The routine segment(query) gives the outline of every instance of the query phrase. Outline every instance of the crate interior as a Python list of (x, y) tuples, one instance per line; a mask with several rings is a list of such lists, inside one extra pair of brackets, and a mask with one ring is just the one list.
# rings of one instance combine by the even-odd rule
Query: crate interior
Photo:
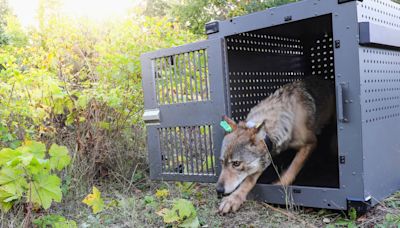
[[(250, 109), (284, 84), (300, 80), (307, 76), (326, 79), (335, 83), (334, 60), (334, 42), (332, 34), (332, 16), (331, 14), (303, 20), (242, 33), (226, 37), (228, 64), (228, 79), (231, 115), (236, 121), (245, 120)], [(314, 151), (295, 181), (294, 185), (339, 188), (339, 173), (337, 145), (337, 132), (336, 121), (333, 121), (330, 125), (326, 126), (318, 137), (318, 146)], [(280, 172), (288, 166), (295, 155), (295, 151), (289, 151), (274, 158), (274, 162)], [(278, 178), (275, 169), (270, 166), (259, 179), (259, 183), (270, 183)], [(325, 92), (335, 94), (334, 90)]]

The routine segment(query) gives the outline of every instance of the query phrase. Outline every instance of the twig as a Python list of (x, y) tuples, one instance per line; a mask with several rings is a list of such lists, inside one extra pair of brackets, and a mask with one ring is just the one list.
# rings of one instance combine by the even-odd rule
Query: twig
[(297, 220), (304, 223), (306, 226), (314, 228), (318, 228), (315, 225), (307, 223), (306, 221), (297, 217), (291, 213), (289, 212), (284, 211), (278, 208), (276, 208), (268, 204), (263, 202), (262, 204), (266, 207), (282, 214), (288, 217), (289, 218), (296, 220)]
[(15, 82), (14, 82), (11, 89), (10, 95), (8, 100), (7, 107), (11, 102), (11, 100), (13, 96), (15, 84)]
[(131, 187), (133, 183), (133, 180), (137, 170), (137, 168), (139, 164), (136, 164), (135, 168), (131, 176), (131, 179), (128, 187), (125, 192), (125, 193), (130, 190)]

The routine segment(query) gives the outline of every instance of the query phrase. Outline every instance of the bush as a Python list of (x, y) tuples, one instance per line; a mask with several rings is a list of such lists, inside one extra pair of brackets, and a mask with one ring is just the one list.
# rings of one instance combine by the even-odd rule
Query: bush
[[(144, 134), (141, 118), (143, 110), (143, 93), (141, 87), (141, 70), (139, 57), (141, 53), (160, 48), (180, 45), (195, 40), (197, 37), (181, 29), (179, 25), (171, 22), (164, 18), (154, 18), (131, 15), (130, 18), (120, 21), (113, 21), (104, 26), (85, 20), (72, 19), (59, 14), (42, 12), (40, 28), (30, 31), (28, 41), (26, 32), (16, 23), (8, 23), (10, 43), (0, 50), (0, 63), (5, 67), (0, 72), (0, 99), (6, 102), (0, 102), (0, 129), (7, 133), (7, 137), (0, 141), (2, 146), (11, 146), (27, 138), (39, 139), (48, 142), (64, 142), (75, 155), (75, 167), (82, 167), (78, 179), (85, 175), (89, 181), (97, 177), (109, 176), (111, 172), (122, 172), (127, 175), (143, 160)], [(43, 12), (47, 9), (42, 7)]]

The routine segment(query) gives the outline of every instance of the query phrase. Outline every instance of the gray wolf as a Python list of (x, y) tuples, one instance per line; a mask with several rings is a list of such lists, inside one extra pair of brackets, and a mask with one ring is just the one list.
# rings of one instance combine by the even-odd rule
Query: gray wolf
[(223, 198), (218, 211), (223, 214), (237, 211), (245, 200), (247, 195), (254, 186), (262, 173), (271, 164), (273, 156), (284, 152), (288, 149), (298, 150), (289, 167), (283, 173), (275, 184), (286, 186), (292, 183), (317, 144), (317, 136), (323, 127), (335, 118), (334, 85), (331, 81), (313, 78), (306, 78), (283, 86), (250, 110), (246, 120), (238, 123), (225, 116), (223, 117), (233, 131), (225, 135), (222, 143), (221, 154), (222, 170), (217, 183), (217, 193), (221, 195), (229, 195)]

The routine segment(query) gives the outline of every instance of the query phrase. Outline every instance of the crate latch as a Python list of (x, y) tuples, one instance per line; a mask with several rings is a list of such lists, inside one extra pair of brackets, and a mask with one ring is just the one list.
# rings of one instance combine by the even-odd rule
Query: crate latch
[(159, 123), (160, 121), (160, 110), (158, 109), (147, 109), (149, 110), (145, 110), (143, 115), (143, 119), (146, 124), (151, 123)]
[(205, 24), (205, 31), (207, 35), (219, 32), (219, 21), (212, 21)]

